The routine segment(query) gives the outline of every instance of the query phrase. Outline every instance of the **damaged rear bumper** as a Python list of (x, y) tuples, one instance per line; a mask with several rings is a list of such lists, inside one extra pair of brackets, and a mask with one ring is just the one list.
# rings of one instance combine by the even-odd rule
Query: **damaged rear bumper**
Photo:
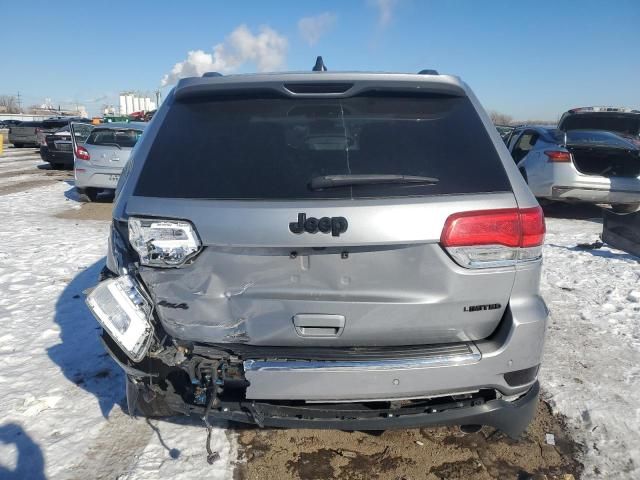
[[(515, 401), (507, 401), (503, 399), (484, 401), (473, 399), (466, 401), (452, 401), (427, 407), (418, 407), (404, 411), (400, 409), (374, 409), (362, 408), (359, 404), (347, 409), (345, 404), (327, 405), (282, 406), (258, 402), (240, 402), (235, 410), (223, 405), (222, 411), (215, 413), (214, 418), (247, 423), (255, 423), (265, 427), (327, 429), (352, 430), (380, 430), (414, 428), (428, 426), (459, 425), (469, 424), (490, 426), (500, 430), (513, 438), (518, 438), (525, 430), (535, 415), (539, 394), (539, 385), (536, 381), (529, 391)], [(204, 409), (201, 409), (200, 414), (204, 414)]]

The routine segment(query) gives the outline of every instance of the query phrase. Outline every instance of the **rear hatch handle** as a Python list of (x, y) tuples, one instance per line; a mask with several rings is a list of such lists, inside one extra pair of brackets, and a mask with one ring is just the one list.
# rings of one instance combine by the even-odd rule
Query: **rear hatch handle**
[(331, 314), (296, 314), (293, 318), (293, 322), (297, 335), (304, 337), (337, 337), (341, 335), (345, 326), (345, 317), (341, 315)]

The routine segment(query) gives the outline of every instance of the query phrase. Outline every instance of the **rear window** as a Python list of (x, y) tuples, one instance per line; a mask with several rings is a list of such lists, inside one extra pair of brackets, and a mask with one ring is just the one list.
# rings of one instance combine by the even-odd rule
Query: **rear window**
[[(437, 95), (417, 97), (377, 95), (334, 99), (244, 98), (191, 99), (173, 104), (155, 139), (136, 186), (135, 194), (141, 196), (180, 198), (247, 199), (380, 198), (509, 191), (510, 186), (497, 152), (477, 113), (467, 98)], [(313, 177), (345, 174), (391, 174), (436, 177), (440, 180), (436, 185), (410, 184), (388, 184), (345, 186), (312, 191), (308, 185)]]
[(142, 131), (133, 129), (116, 129), (94, 128), (85, 142), (90, 145), (117, 146), (124, 148), (132, 148), (136, 143), (142, 134)]
[(43, 124), (43, 128), (48, 129), (57, 129), (69, 124), (69, 120), (56, 120), (52, 121), (50, 120), (48, 121), (44, 121)]
[(640, 114), (619, 114), (595, 113), (587, 114), (584, 113), (567, 116), (562, 122), (561, 128), (566, 131), (571, 130), (581, 130), (585, 129), (596, 130), (604, 130), (621, 133), (634, 136), (640, 134)]

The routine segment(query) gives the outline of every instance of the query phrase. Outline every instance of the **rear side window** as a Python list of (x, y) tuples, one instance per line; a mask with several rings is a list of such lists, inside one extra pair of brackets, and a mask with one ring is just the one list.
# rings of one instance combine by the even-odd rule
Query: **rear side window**
[(25, 121), (20, 123), (16, 126), (23, 127), (42, 127), (42, 122), (32, 121)]
[[(419, 97), (371, 95), (337, 99), (253, 98), (197, 99), (173, 103), (159, 130), (137, 183), (135, 194), (141, 196), (180, 198), (233, 199), (324, 199), (402, 197), (508, 191), (510, 186), (497, 152), (474, 108), (466, 97), (432, 95)], [(309, 184), (313, 177), (348, 174), (392, 174), (437, 177), (440, 181), (435, 185), (405, 184), (359, 185), (311, 191)]]
[(118, 130), (114, 129), (94, 128), (85, 142), (90, 145), (115, 146), (126, 148), (132, 148), (136, 143), (142, 134), (142, 131), (133, 129), (128, 129)]

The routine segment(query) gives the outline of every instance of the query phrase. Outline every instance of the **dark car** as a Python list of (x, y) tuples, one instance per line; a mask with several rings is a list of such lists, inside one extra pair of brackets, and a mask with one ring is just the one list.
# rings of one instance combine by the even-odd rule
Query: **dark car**
[(24, 121), (12, 126), (9, 130), (9, 143), (11, 143), (17, 148), (21, 148), (25, 146), (38, 146), (37, 134), (42, 125), (42, 121)]
[(17, 125), (22, 122), (20, 120), (10, 119), (6, 120), (0, 120), (0, 128), (10, 128)]
[(73, 155), (70, 128), (68, 125), (54, 133), (46, 135), (44, 150), (41, 146), (41, 155), (44, 161), (48, 162), (53, 169), (58, 169), (71, 168), (73, 165)]
[[(47, 136), (58, 131), (63, 127), (68, 127), (71, 121), (90, 123), (89, 119), (78, 117), (56, 117), (44, 120), (41, 127), (37, 132), (37, 138), (40, 149), (40, 155), (43, 160), (48, 162), (47, 155), (48, 145), (46, 141)], [(71, 164), (73, 163), (71, 159)]]

